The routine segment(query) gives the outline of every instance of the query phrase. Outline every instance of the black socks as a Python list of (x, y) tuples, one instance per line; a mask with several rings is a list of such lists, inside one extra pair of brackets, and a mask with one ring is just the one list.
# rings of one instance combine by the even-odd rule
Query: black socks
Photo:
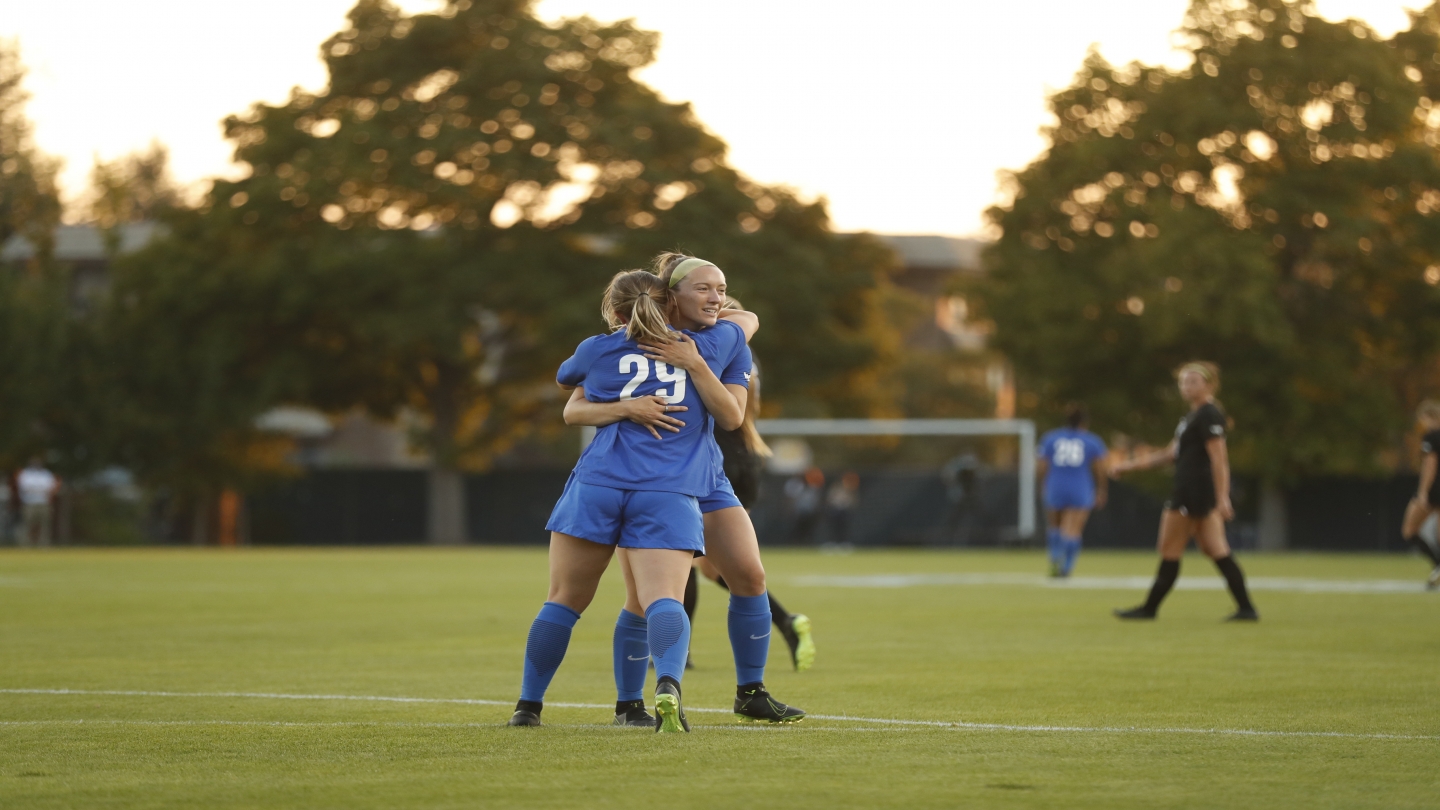
[(693, 624), (694, 616), (698, 601), (698, 575), (696, 569), (692, 566), (690, 570), (689, 575), (683, 596), (682, 606), (687, 617)]
[(790, 615), (776, 599), (767, 591), (767, 595), (773, 623), (777, 627), (784, 629), (789, 628)]
[(1217, 568), (1225, 579), (1239, 610), (1244, 611), (1250, 611), (1254, 610), (1249, 598), (1243, 572), (1230, 554), (1223, 558), (1214, 561)]
[(1173, 587), (1178, 577), (1180, 566), (1180, 560), (1162, 560), (1157, 571), (1154, 582), (1145, 603), (1144, 608), (1151, 613), (1157, 612), (1161, 603)]
[(1440, 553), (1437, 553), (1427, 542), (1417, 535), (1412, 535), (1404, 540), (1417, 548), (1426, 557), (1432, 561), (1435, 565), (1440, 566)]

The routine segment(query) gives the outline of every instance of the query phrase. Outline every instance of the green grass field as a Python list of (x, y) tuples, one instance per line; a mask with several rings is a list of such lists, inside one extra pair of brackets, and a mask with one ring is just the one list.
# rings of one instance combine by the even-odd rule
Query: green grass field
[[(684, 680), (694, 734), (665, 736), (607, 726), (610, 710), (556, 705), (613, 703), (609, 637), (621, 599), (616, 571), (576, 631), (539, 729), (504, 728), (517, 691), (525, 632), (545, 593), (546, 563), (541, 550), (68, 551), (0, 553), (0, 767), (0, 808), (185, 807), (872, 807), (1436, 807), (1440, 800), (1440, 592), (1344, 593), (1256, 589), (1260, 625), (1224, 625), (1230, 598), (1221, 590), (1176, 590), (1157, 623), (1121, 624), (1108, 611), (1140, 600), (1138, 589), (1047, 587), (1001, 576), (977, 583), (955, 575), (1028, 574), (1043, 568), (1038, 552), (884, 552), (837, 556), (778, 551), (766, 555), (773, 591), (790, 607), (813, 617), (820, 652), (814, 671), (794, 674), (777, 638), (768, 683), (774, 695), (820, 716), (795, 727), (758, 729), (734, 724), (727, 710), (734, 691), (721, 590), (705, 585), (693, 637), (696, 668)], [(1241, 559), (1251, 577), (1357, 581), (1423, 579), (1425, 568), (1408, 556), (1251, 555)], [(1089, 577), (1149, 576), (1152, 555), (1088, 552), (1077, 573)], [(903, 588), (853, 587), (874, 574), (925, 575), (934, 583)], [(1190, 556), (1181, 581), (1219, 580), (1208, 561)], [(409, 697), (427, 701), (345, 700), (333, 696)]]

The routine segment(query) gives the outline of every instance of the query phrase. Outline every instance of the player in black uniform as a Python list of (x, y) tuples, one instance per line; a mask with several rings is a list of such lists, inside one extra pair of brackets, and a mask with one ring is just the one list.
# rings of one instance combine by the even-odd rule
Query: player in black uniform
[(1402, 526), (1402, 534), (1406, 541), (1414, 546), (1435, 565), (1427, 582), (1430, 589), (1440, 588), (1440, 552), (1430, 546), (1418, 533), (1427, 519), (1440, 508), (1440, 479), (1437, 475), (1437, 460), (1440, 456), (1440, 401), (1428, 400), (1419, 405), (1417, 420), (1424, 433), (1421, 443), (1422, 456), (1417, 494), (1407, 506)]
[[(743, 424), (732, 432), (715, 427), (714, 437), (723, 454), (724, 470), (740, 503), (748, 512), (758, 498), (764, 459), (772, 454), (754, 425), (759, 411), (760, 387), (759, 367), (757, 363), (752, 374)], [(811, 629), (811, 620), (803, 614), (789, 614), (767, 588), (767, 594), (773, 622), (789, 648), (793, 665), (798, 672), (807, 670), (814, 664), (815, 646)], [(695, 562), (684, 595), (683, 605), (692, 622), (698, 601), (698, 583), (697, 570), (728, 591), (725, 581), (708, 557), (698, 557)], [(728, 297), (723, 308), (739, 308), (738, 302)]]
[(1168, 447), (1149, 456), (1111, 466), (1112, 476), (1130, 470), (1150, 468), (1172, 460), (1176, 464), (1174, 491), (1163, 512), (1158, 544), (1161, 562), (1145, 604), (1133, 608), (1114, 610), (1120, 619), (1155, 619), (1160, 605), (1178, 578), (1181, 558), (1192, 536), (1201, 550), (1214, 561), (1235, 599), (1237, 610), (1227, 621), (1257, 621), (1259, 616), (1250, 601), (1243, 573), (1233, 558), (1225, 536), (1224, 523), (1235, 516), (1229, 497), (1230, 472), (1225, 437), (1227, 419), (1213, 398), (1219, 387), (1219, 369), (1211, 362), (1189, 362), (1176, 372), (1180, 392), (1192, 409), (1178, 424), (1174, 440)]

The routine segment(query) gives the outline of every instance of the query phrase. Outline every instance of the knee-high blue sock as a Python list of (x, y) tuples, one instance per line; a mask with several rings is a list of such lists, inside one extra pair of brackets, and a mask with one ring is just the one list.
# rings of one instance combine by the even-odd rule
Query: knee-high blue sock
[(771, 627), (771, 613), (767, 594), (750, 597), (743, 597), (731, 593), (728, 616), (728, 628), (737, 675), (737, 685), (747, 685), (763, 681), (770, 641)]
[(1062, 536), (1060, 541), (1063, 549), (1063, 557), (1062, 570), (1064, 574), (1069, 575), (1072, 571), (1081, 548), (1081, 538), (1077, 537), (1070, 537)]
[(580, 619), (580, 614), (558, 603), (546, 602), (540, 610), (530, 629), (527, 642), (520, 700), (543, 702), (545, 693), (565, 655), (574, 625)]
[(646, 609), (645, 619), (647, 624), (649, 649), (655, 666), (657, 679), (667, 676), (680, 683), (689, 649), (690, 624), (681, 603), (671, 598), (662, 598), (651, 603)]
[(642, 700), (649, 659), (649, 646), (646, 619), (622, 609), (617, 619), (613, 639), (614, 673), (617, 691), (617, 701), (627, 701)]
[(1048, 528), (1046, 533), (1048, 558), (1053, 565), (1061, 565), (1063, 555), (1061, 545), (1061, 536), (1058, 528)]

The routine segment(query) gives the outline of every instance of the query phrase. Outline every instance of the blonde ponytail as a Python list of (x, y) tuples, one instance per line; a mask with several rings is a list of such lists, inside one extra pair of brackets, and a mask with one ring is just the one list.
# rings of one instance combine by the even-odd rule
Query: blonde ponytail
[(627, 338), (638, 342), (663, 344), (671, 340), (663, 307), (667, 293), (659, 277), (645, 270), (620, 271), (611, 279), (602, 299), (601, 315), (613, 332), (625, 328)]

